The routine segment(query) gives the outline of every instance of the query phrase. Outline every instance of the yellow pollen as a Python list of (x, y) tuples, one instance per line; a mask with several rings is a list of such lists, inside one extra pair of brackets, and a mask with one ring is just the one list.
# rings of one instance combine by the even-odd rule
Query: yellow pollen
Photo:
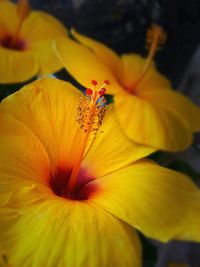
[(17, 5), (17, 9), (18, 23), (14, 34), (12, 39), (11, 46), (14, 46), (17, 41), (21, 31), (24, 20), (28, 17), (31, 11), (31, 8), (29, 4), (28, 0), (18, 0)]
[[(106, 80), (101, 87), (97, 90), (97, 81), (91, 81), (94, 87), (86, 89), (86, 97), (80, 98), (80, 102), (79, 106), (77, 110), (77, 121), (84, 135), (82, 141), (80, 145), (80, 149), (79, 154), (74, 164), (68, 184), (66, 190), (65, 195), (70, 197), (70, 193), (74, 191), (73, 190), (76, 185), (77, 178), (80, 168), (82, 160), (84, 156), (90, 133), (94, 134), (93, 141), (96, 136), (98, 130), (102, 123), (105, 113), (106, 109), (105, 108), (106, 100), (104, 96), (106, 90), (105, 87), (110, 83)], [(92, 142), (89, 146), (91, 147)]]
[(147, 72), (156, 53), (159, 47), (159, 45), (164, 45), (165, 41), (166, 43), (167, 36), (164, 30), (161, 26), (154, 24), (153, 24), (147, 32), (146, 41), (148, 48), (149, 46), (149, 51), (148, 56), (146, 60), (146, 62), (141, 72), (139, 77), (135, 83), (134, 86), (135, 87), (139, 84)]

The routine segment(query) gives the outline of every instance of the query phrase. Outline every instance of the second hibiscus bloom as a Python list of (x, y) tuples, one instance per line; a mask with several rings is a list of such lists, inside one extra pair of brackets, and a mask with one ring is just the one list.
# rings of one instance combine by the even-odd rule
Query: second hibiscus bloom
[[(193, 132), (200, 131), (200, 109), (196, 106), (186, 97), (172, 89), (169, 81), (157, 71), (152, 60), (153, 55), (155, 51), (151, 50), (147, 59), (135, 54), (127, 54), (120, 57), (112, 50), (98, 42), (72, 31), (74, 38), (84, 45), (81, 45), (74, 41), (63, 38), (59, 39), (56, 43), (56, 51), (62, 63), (77, 81), (86, 87), (90, 86), (88, 82), (93, 77), (100, 81), (106, 77), (111, 81), (111, 84), (109, 93), (114, 95), (115, 113), (121, 127), (127, 136), (134, 141), (167, 151), (177, 151), (185, 149), (191, 144), (193, 137)], [(152, 44), (155, 50), (156, 39), (158, 41), (160, 32), (156, 30), (153, 36)]]

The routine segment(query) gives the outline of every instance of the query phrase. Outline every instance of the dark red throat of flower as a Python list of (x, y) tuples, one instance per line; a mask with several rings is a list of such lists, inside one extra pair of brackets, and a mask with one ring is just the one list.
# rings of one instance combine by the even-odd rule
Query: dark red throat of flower
[(94, 182), (94, 177), (90, 176), (88, 171), (87, 170), (81, 169), (80, 170), (77, 177), (76, 183), (73, 189), (70, 193), (65, 193), (68, 191), (67, 189), (72, 171), (72, 168), (68, 169), (64, 168), (58, 168), (55, 174), (50, 176), (50, 186), (55, 195), (68, 199), (81, 201), (84, 200), (88, 200), (92, 195), (98, 191), (98, 186)]
[(9, 34), (7, 35), (6, 35), (0, 39), (0, 45), (5, 48), (14, 50), (21, 51), (25, 50), (26, 46), (26, 44), (24, 40), (20, 39), (17, 39), (13, 44), (13, 37)]
[(18, 0), (17, 2), (16, 9), (17, 21), (15, 27), (15, 31), (11, 34), (6, 34), (5, 36), (1, 36), (0, 39), (0, 45), (4, 47), (4, 48), (21, 51), (25, 50), (26, 46), (26, 45), (25, 41), (20, 38), (20, 36), (22, 28), (24, 22), (29, 16), (31, 12), (31, 8), (28, 0)]

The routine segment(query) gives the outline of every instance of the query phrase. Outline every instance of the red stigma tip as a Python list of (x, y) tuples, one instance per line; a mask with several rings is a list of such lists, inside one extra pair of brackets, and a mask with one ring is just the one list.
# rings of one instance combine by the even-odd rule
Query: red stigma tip
[(93, 94), (93, 90), (91, 88), (87, 88), (86, 91), (86, 95), (92, 95)]
[(104, 80), (104, 83), (107, 85), (111, 84), (110, 83), (110, 81), (108, 80)]
[(103, 96), (105, 94), (106, 90), (105, 88), (101, 88), (99, 92), (97, 93), (101, 96)]
[(91, 83), (95, 86), (98, 84), (96, 80), (92, 80)]

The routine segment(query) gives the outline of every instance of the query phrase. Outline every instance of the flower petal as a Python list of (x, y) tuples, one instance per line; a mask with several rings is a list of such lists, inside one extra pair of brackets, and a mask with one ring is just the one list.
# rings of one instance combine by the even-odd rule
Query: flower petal
[(61, 36), (65, 36), (67, 35), (67, 31), (63, 24), (55, 18), (47, 13), (40, 11), (32, 11), (30, 15), (25, 21), (22, 30), (21, 35), (28, 41), (30, 48), (32, 44), (32, 43), (45, 41), (52, 40)]
[(162, 149), (168, 151), (176, 151), (183, 150), (191, 144), (192, 140), (192, 132), (189, 126), (186, 124), (184, 119), (173, 112), (159, 107), (155, 106), (145, 99), (137, 97), (130, 94), (124, 93), (115, 96), (114, 101), (116, 106), (115, 110), (118, 119), (122, 128), (129, 138), (139, 143), (149, 145), (154, 147), (158, 149)]
[(26, 86), (18, 92), (10, 96), (3, 101), (0, 106), (0, 112), (6, 113), (21, 122), (33, 132), (44, 146), (49, 156), (53, 173), (58, 166), (56, 165), (72, 166), (72, 163), (79, 150), (79, 144), (81, 139), (80, 130), (76, 120), (77, 112), (77, 108), (79, 104), (79, 99), (82, 95), (79, 91), (69, 84), (53, 78), (46, 78), (32, 83)]
[(148, 161), (144, 160), (94, 181), (94, 183), (98, 183), (101, 191), (92, 201), (118, 218), (130, 224), (148, 236), (163, 241), (167, 241), (171, 239), (182, 239), (200, 241), (200, 232), (199, 230), (200, 220), (199, 216), (200, 212), (200, 194), (198, 189), (185, 175), (158, 166)]
[(95, 177), (100, 177), (111, 172), (128, 165), (139, 159), (143, 158), (147, 156), (155, 151), (155, 149), (149, 146), (138, 145), (134, 142), (130, 140), (124, 135), (122, 131), (115, 115), (113, 105), (109, 105), (107, 108), (107, 113), (103, 121), (103, 124), (100, 128), (95, 139), (86, 155), (84, 160), (82, 164), (83, 168), (90, 170), (90, 172), (94, 174)]
[(92, 51), (85, 47), (69, 39), (65, 38), (59, 38), (56, 42), (56, 46), (55, 48), (60, 59), (62, 63), (69, 73), (81, 84), (86, 87), (91, 87), (91, 80), (95, 80), (99, 82), (100, 85), (103, 84), (104, 80), (109, 80), (110, 84), (107, 93), (109, 94), (113, 94), (113, 92), (117, 92), (123, 89), (120, 86), (117, 82), (116, 79), (109, 68), (101, 61), (99, 57), (95, 55)]
[(0, 64), (0, 83), (16, 83), (25, 81), (31, 78), (38, 73), (38, 62), (32, 53), (27, 51), (20, 51), (12, 50), (1, 47), (0, 48), (0, 59), (1, 57)]
[(135, 84), (139, 78), (146, 61), (146, 59), (136, 54), (125, 54), (120, 58), (122, 59), (123, 67), (123, 73), (122, 84), (123, 84), (131, 91), (135, 92), (135, 91), (139, 94), (143, 91), (149, 91), (153, 89), (162, 87), (168, 89), (166, 88), (171, 88), (171, 84), (169, 80), (164, 76), (159, 73), (156, 69), (154, 64), (153, 62), (148, 70), (148, 71), (143, 78), (137, 85), (135, 89)]
[(67, 36), (67, 31), (63, 25), (57, 19), (50, 15), (44, 12), (38, 11), (33, 11), (24, 24), (21, 35), (26, 40), (27, 44), (27, 49), (33, 53), (37, 60), (39, 64), (39, 75), (45, 75), (49, 74), (54, 73), (62, 68), (62, 65), (59, 60), (53, 48), (53, 44), (55, 39), (63, 36)]
[(38, 74), (42, 75), (46, 75), (57, 72), (58, 71), (62, 68), (62, 65), (58, 59), (53, 49), (53, 44), (52, 40), (47, 41), (39, 42), (32, 44), (32, 45), (31, 49), (38, 62), (39, 66)]
[(71, 267), (83, 267), (81, 266), (94, 267), (110, 266), (122, 267), (141, 266), (141, 253), (140, 244), (136, 232), (132, 228), (98, 207), (88, 203), (63, 200), (60, 198), (41, 199), (41, 190), (37, 185), (24, 188), (14, 194), (5, 208), (0, 210), (1, 221), (0, 222), (0, 251), (7, 257), (9, 264), (16, 267), (26, 266)]
[(92, 50), (100, 59), (111, 71), (117, 78), (119, 80), (121, 79), (122, 75), (122, 63), (120, 57), (112, 50), (103, 44), (99, 42), (80, 34), (73, 29), (71, 32), (74, 38), (76, 39), (82, 44), (86, 46)]
[(144, 93), (144, 97), (154, 105), (167, 110), (170, 110), (172, 113), (177, 114), (182, 117), (185, 121), (190, 126), (191, 130), (196, 131), (200, 131), (200, 108), (196, 106), (192, 102), (190, 99), (179, 93), (175, 91), (171, 90), (165, 90), (159, 89), (161, 90), (155, 90), (147, 91)]
[(44, 148), (32, 131), (28, 128), (24, 124), (10, 116), (4, 113), (0, 112), (0, 179), (0, 205), (5, 203), (13, 192), (24, 185), (30, 184), (31, 181), (37, 181), (42, 184), (47, 184), (50, 174), (50, 169), (49, 160), (46, 152)]

